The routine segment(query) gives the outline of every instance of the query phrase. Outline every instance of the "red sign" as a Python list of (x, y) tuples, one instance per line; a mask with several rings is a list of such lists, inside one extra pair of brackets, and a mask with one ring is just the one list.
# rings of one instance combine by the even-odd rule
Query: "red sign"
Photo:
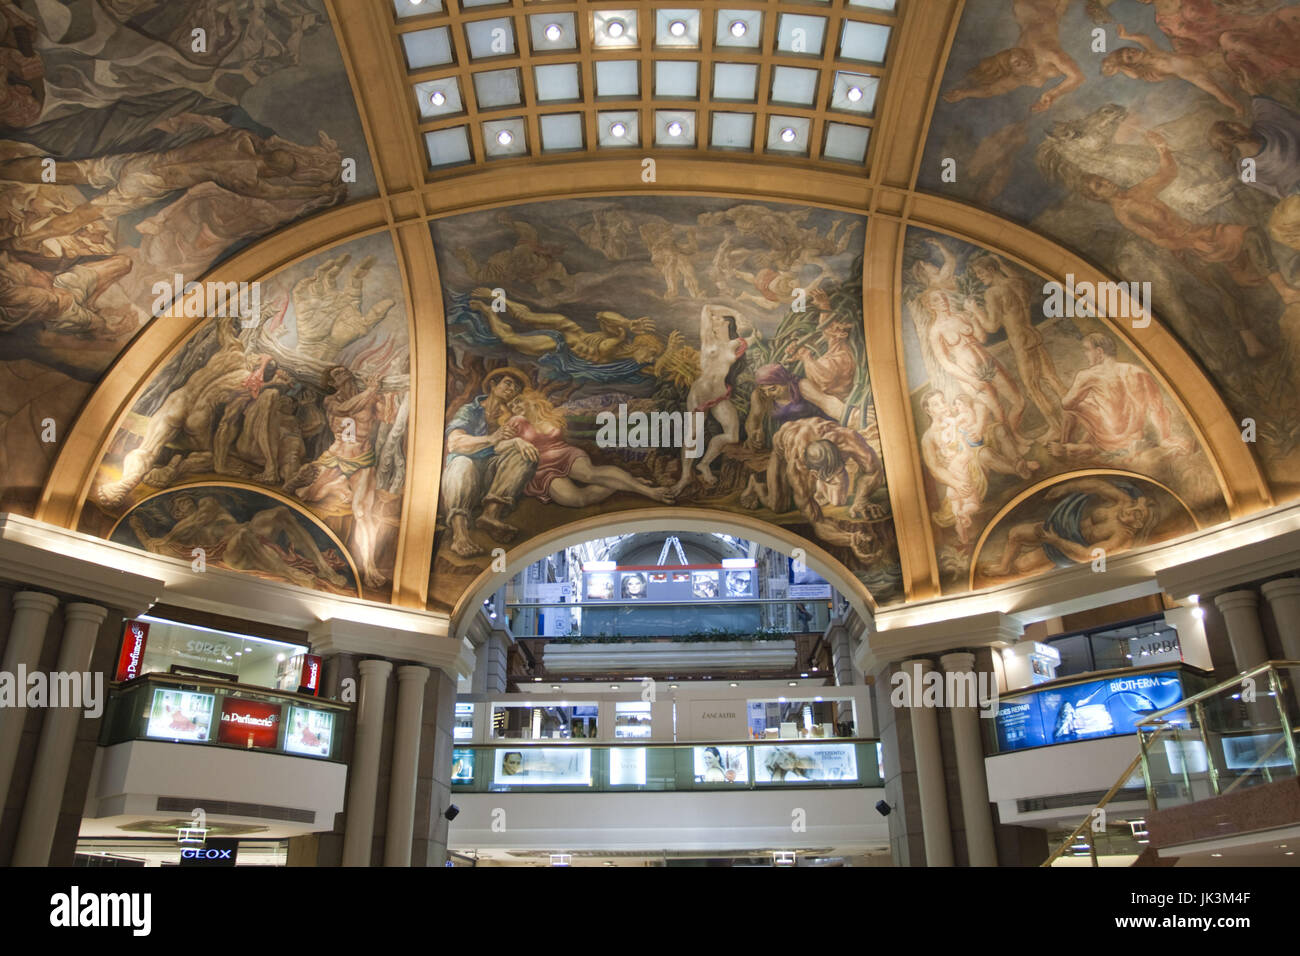
[(302, 694), (319, 695), (322, 661), (320, 656), (308, 654), (302, 656), (302, 667), (300, 679), (300, 685), (297, 692)]
[(136, 621), (128, 621), (125, 626), (121, 650), (115, 678), (118, 682), (132, 680), (140, 675), (150, 625), (146, 622)]
[(222, 701), (218, 742), (250, 748), (275, 749), (278, 742), (281, 718), (281, 705), (227, 697)]

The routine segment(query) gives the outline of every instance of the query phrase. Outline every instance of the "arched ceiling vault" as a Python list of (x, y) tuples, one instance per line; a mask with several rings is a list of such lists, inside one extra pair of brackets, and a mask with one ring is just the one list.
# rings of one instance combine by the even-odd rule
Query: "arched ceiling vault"
[[(940, 575), (903, 352), (901, 275), (907, 229), (917, 226), (992, 249), (1041, 277), (1058, 278), (1067, 273), (1098, 282), (1109, 278), (1087, 260), (1047, 238), (977, 207), (916, 191), (931, 114), (964, 3), (960, 0), (900, 0), (865, 170), (758, 154), (733, 159), (719, 153), (639, 149), (624, 154), (578, 153), (571, 160), (547, 156), (436, 173), (429, 171), (398, 38), (409, 26), (394, 22), (391, 3), (325, 0), (356, 97), (375, 169), (379, 194), (318, 214), (254, 243), (216, 268), (207, 278), (225, 281), (259, 280), (362, 235), (388, 234), (396, 248), (410, 330), (412, 403), (408, 463), (391, 601), (402, 607), (426, 606), (446, 421), (447, 333), (438, 263), (428, 223), (459, 213), (558, 198), (635, 195), (724, 197), (803, 204), (868, 216), (863, 277), (866, 351), (907, 599), (919, 600), (940, 594)], [(35, 517), (74, 528), (109, 440), (153, 374), (172, 358), (204, 320), (170, 316), (148, 325), (104, 376), (65, 438)], [(1164, 326), (1158, 313), (1147, 329), (1109, 325), (1166, 387), (1205, 448), (1231, 516), (1241, 516), (1272, 504), (1269, 487), (1236, 422), (1201, 368)], [(547, 552), (579, 531), (601, 534), (610, 522), (583, 520), (529, 540), (511, 554), (525, 559)], [(788, 545), (790, 536), (733, 515), (726, 518), (728, 530)], [(874, 605), (864, 587), (840, 586), (862, 610)], [(636, 528), (671, 525), (672, 510), (636, 522)], [(541, 6), (514, 0), (508, 14), (520, 19)], [(641, 159), (656, 158), (656, 182), (643, 183)], [(493, 576), (487, 572), (465, 591), (463, 601), (477, 595)], [(763, 8), (816, 12), (827, 8), (768, 3)], [(587, 4), (544, 4), (545, 9), (585, 12)], [(681, 524), (702, 527), (699, 518), (680, 511)], [(470, 82), (467, 65), (460, 67), (462, 86)], [(693, 4), (708, 13), (723, 5)], [(647, 12), (654, 4), (626, 3)]]

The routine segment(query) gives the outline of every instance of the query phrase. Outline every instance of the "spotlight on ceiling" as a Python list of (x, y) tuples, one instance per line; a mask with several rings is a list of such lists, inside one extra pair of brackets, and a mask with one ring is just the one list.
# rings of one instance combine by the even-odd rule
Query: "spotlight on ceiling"
[(544, 34), (547, 40), (553, 43), (558, 42), (564, 33), (562, 29), (558, 24), (552, 23), (546, 26), (544, 30)]
[(609, 125), (609, 132), (613, 137), (620, 138), (626, 135), (627, 131), (627, 127), (624, 123), (615, 121)]
[(792, 143), (796, 138), (796, 134), (794, 128), (786, 127), (781, 130), (779, 135), (781, 140), (786, 143)]
[(606, 35), (613, 39), (619, 39), (626, 33), (626, 25), (621, 19), (610, 19), (605, 25), (605, 31)]
[(509, 130), (502, 130), (497, 133), (496, 140), (502, 146), (508, 146), (513, 142), (514, 136)]
[(675, 37), (683, 37), (687, 32), (687, 24), (681, 19), (671, 21), (668, 25), (668, 30), (671, 35)]
[(683, 136), (684, 126), (678, 121), (673, 121), (668, 124), (666, 129), (669, 136), (676, 138)]
[(856, 103), (861, 100), (863, 96), (863, 92), (861, 88), (857, 86), (852, 86), (847, 91), (846, 95), (849, 101)]
[(742, 20), (734, 20), (729, 26), (729, 31), (734, 38), (742, 38), (746, 33), (748, 28), (746, 23)]

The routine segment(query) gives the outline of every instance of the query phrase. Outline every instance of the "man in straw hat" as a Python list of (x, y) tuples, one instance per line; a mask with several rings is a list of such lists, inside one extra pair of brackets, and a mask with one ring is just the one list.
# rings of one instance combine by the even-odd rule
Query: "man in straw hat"
[[(447, 460), (443, 476), (443, 508), (452, 537), (450, 549), (459, 556), (470, 557), (484, 552), (470, 537), (471, 528), (480, 527), (498, 542), (509, 543), (519, 530), (503, 520), (514, 509), (518, 497), (533, 475), (540, 454), (535, 447), (498, 424), (507, 415), (510, 402), (531, 384), (526, 375), (515, 368), (503, 367), (488, 373), (483, 380), (482, 393), (456, 410), (446, 429)], [(482, 510), (476, 520), (472, 512), (481, 502)]]

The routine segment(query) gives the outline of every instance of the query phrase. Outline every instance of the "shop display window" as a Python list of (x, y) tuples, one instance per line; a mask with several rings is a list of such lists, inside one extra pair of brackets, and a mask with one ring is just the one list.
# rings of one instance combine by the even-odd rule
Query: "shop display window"
[(245, 685), (296, 692), (303, 683), (304, 662), (311, 660), (306, 646), (238, 633), (205, 628), (149, 617), (143, 617), (128, 624), (124, 650), (136, 655), (121, 675), (125, 678), (156, 673), (224, 680)]

